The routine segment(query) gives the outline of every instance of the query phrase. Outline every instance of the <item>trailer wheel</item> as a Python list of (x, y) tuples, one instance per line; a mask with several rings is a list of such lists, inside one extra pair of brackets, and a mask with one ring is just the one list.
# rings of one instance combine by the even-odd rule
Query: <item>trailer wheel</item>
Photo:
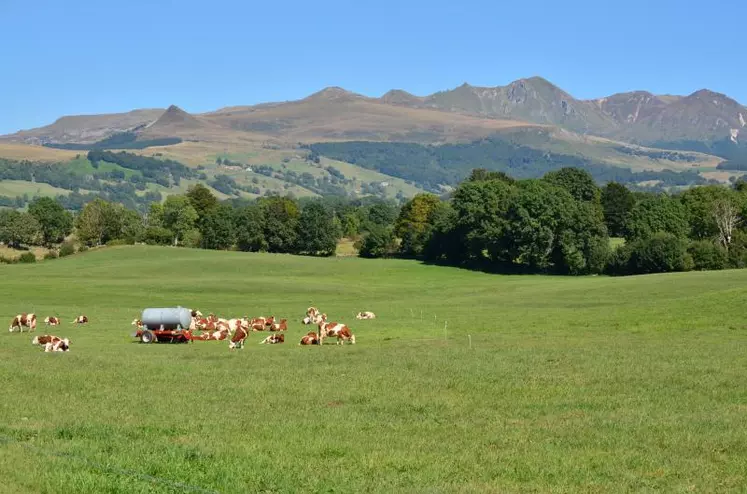
[(152, 343), (155, 339), (155, 335), (149, 330), (144, 330), (141, 335), (141, 342), (144, 343)]

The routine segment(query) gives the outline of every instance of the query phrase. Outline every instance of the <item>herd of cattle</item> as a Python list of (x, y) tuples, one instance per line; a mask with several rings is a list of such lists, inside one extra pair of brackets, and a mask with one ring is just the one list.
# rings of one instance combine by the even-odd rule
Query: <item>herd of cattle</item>
[[(266, 317), (224, 319), (211, 314), (206, 317), (198, 310), (191, 310), (192, 317), (189, 329), (192, 340), (229, 340), (229, 349), (242, 348), (250, 332), (268, 331), (273, 333), (262, 340), (259, 344), (277, 344), (286, 342), (283, 332), (288, 330), (287, 319), (276, 320), (274, 316)], [(317, 325), (317, 331), (310, 331), (300, 339), (299, 345), (322, 345), (325, 338), (336, 338), (339, 346), (347, 342), (355, 344), (355, 336), (346, 324), (328, 321), (327, 316), (314, 307), (309, 307), (302, 321), (305, 325)], [(70, 351), (70, 339), (51, 335), (42, 335), (34, 338), (31, 344), (43, 346), (45, 352)], [(18, 331), (23, 332), (25, 328), (33, 332), (37, 325), (37, 316), (32, 313), (23, 313), (14, 317), (9, 328), (10, 332)], [(375, 319), (374, 312), (365, 311), (357, 314), (356, 318), (360, 320)], [(58, 317), (50, 316), (45, 318), (44, 323), (49, 326), (58, 326), (61, 322)], [(88, 324), (88, 317), (80, 314), (71, 324)], [(144, 324), (136, 318), (131, 324), (142, 330)]]
[[(66, 338), (62, 338), (52, 335), (41, 335), (33, 338), (32, 345), (39, 345), (43, 347), (45, 352), (50, 352), (57, 351), (62, 352), (69, 351), (70, 347), (70, 340)], [(10, 332), (18, 331), (23, 332), (25, 327), (29, 331), (35, 331), (37, 324), (37, 318), (35, 314), (31, 313), (23, 313), (15, 316), (11, 322), (9, 329)], [(59, 318), (54, 316), (45, 317), (44, 324), (50, 326), (58, 326), (62, 323)], [(88, 317), (84, 315), (78, 315), (71, 324), (88, 324)]]

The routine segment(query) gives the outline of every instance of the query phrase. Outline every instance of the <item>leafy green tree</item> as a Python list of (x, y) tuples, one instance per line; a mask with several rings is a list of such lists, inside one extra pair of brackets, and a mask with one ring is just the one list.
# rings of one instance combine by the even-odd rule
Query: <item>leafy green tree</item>
[(454, 193), (452, 202), (457, 218), (455, 230), (457, 235), (463, 235), (465, 247), (460, 260), (482, 260), (486, 258), (494, 262), (510, 262), (511, 258), (507, 254), (507, 238), (506, 233), (508, 226), (508, 211), (517, 194), (517, 188), (513, 185), (501, 180), (463, 182)]
[(173, 241), (173, 233), (169, 230), (163, 227), (157, 226), (147, 226), (144, 231), (141, 238), (146, 244), (153, 245), (170, 245)]
[(29, 205), (28, 211), (38, 222), (40, 226), (44, 244), (48, 246), (62, 242), (66, 236), (72, 232), (73, 224), (73, 219), (71, 214), (63, 208), (61, 204), (54, 199), (47, 197), (41, 197), (33, 200)]
[(150, 204), (145, 220), (146, 227), (158, 227), (163, 228), (163, 215), (164, 211), (163, 206), (160, 202), (155, 202)]
[(35, 217), (28, 213), (24, 213), (14, 210), (0, 210), (0, 240), (11, 247), (18, 248), (22, 245), (35, 245), (41, 242), (42, 237), (40, 224)]
[(167, 198), (163, 206), (163, 226), (173, 232), (173, 245), (178, 245), (181, 239), (183, 239), (186, 233), (195, 228), (195, 224), (198, 217), (197, 213), (187, 197), (182, 195), (172, 195)]
[(398, 211), (397, 205), (390, 201), (379, 201), (367, 207), (364, 224), (367, 230), (372, 225), (384, 226), (393, 224), (397, 217)]
[(515, 179), (514, 179), (505, 173), (501, 171), (490, 171), (483, 168), (476, 168), (478, 169), (473, 169), (470, 175), (467, 179), (467, 181), (472, 182), (481, 181), (500, 180), (511, 184), (515, 183)]
[(397, 244), (392, 229), (381, 225), (374, 225), (370, 231), (365, 235), (360, 243), (359, 250), (359, 256), (367, 258), (379, 258), (392, 256), (397, 251)]
[(651, 236), (637, 241), (631, 246), (630, 265), (629, 270), (631, 274), (642, 274), (684, 271), (692, 269), (693, 265), (693, 260), (687, 252), (687, 241), (683, 238), (668, 232), (659, 231)]
[(617, 237), (621, 237), (625, 235), (625, 226), (628, 218), (636, 202), (633, 194), (623, 185), (616, 182), (610, 182), (602, 189), (601, 196), (601, 202), (605, 220), (610, 236)]
[(298, 252), (316, 255), (330, 256), (335, 253), (341, 233), (339, 226), (335, 222), (335, 217), (333, 213), (322, 204), (318, 202), (313, 202), (305, 205), (301, 213), (298, 224)]
[(202, 184), (199, 183), (190, 187), (186, 195), (190, 203), (197, 213), (199, 223), (204, 218), (214, 209), (218, 207), (218, 200), (210, 190)]
[(568, 167), (547, 173), (542, 179), (567, 190), (575, 200), (589, 202), (599, 205), (601, 193), (591, 174), (584, 170), (578, 168)]
[(699, 270), (720, 270), (724, 269), (728, 266), (729, 260), (728, 252), (724, 248), (712, 241), (704, 240), (700, 240), (692, 243), (688, 248), (688, 252), (693, 259), (694, 269)]
[(237, 211), (234, 216), (236, 238), (236, 242), (239, 249), (243, 251), (267, 251), (268, 245), (264, 236), (264, 215), (260, 205), (249, 205)]
[(402, 208), (395, 224), (394, 234), (401, 239), (400, 252), (406, 255), (415, 256), (421, 255), (431, 233), (432, 227), (432, 216), (440, 201), (438, 197), (432, 194), (418, 194), (410, 200), (406, 202)]
[(721, 219), (723, 210), (720, 206), (729, 206), (734, 209), (734, 214), (740, 213), (747, 203), (743, 195), (736, 191), (722, 186), (712, 185), (691, 188), (682, 194), (680, 199), (685, 208), (690, 229), (689, 233), (691, 238), (698, 240), (718, 238), (720, 234), (719, 221)]
[(423, 252), (425, 258), (432, 261), (445, 261), (453, 264), (458, 263), (462, 256), (464, 250), (463, 237), (462, 233), (458, 228), (458, 217), (456, 212), (449, 202), (440, 202), (431, 214), (431, 221), (432, 225), (430, 234), (426, 242)]
[(263, 214), (263, 235), (266, 242), (268, 251), (278, 253), (289, 253), (294, 251), (297, 246), (297, 241), (298, 223), (300, 212), (297, 203), (292, 199), (288, 197), (271, 197), (263, 198), (260, 202)]
[(690, 229), (687, 219), (687, 211), (680, 201), (666, 195), (649, 196), (637, 203), (632, 210), (626, 223), (625, 240), (633, 241), (650, 237), (659, 232), (668, 232), (680, 238), (686, 238)]
[(109, 223), (114, 219), (111, 209), (111, 204), (98, 197), (92, 201), (87, 203), (75, 221), (78, 239), (86, 245), (102, 245), (110, 239), (106, 234), (113, 229)]
[(224, 250), (231, 248), (234, 244), (236, 239), (233, 214), (234, 214), (234, 209), (227, 205), (219, 205), (208, 210), (202, 220), (200, 227), (202, 247), (207, 249)]

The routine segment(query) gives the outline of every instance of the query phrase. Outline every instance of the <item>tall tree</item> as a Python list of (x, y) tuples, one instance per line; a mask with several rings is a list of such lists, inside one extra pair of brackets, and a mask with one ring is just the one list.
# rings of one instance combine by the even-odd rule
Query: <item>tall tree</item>
[(234, 212), (233, 208), (227, 205), (220, 205), (207, 210), (206, 215), (202, 218), (200, 231), (202, 236), (202, 247), (207, 249), (226, 250), (232, 247), (235, 241), (236, 236), (233, 216)]
[(63, 208), (61, 204), (54, 199), (47, 197), (34, 199), (29, 205), (28, 212), (37, 220), (40, 226), (44, 244), (49, 246), (63, 241), (65, 237), (71, 233), (73, 225), (73, 219), (71, 214)]
[(649, 237), (658, 232), (670, 233), (680, 238), (686, 238), (690, 229), (687, 219), (687, 211), (680, 201), (667, 195), (658, 195), (645, 198), (636, 204), (630, 214), (626, 223), (625, 240), (632, 241)]
[(298, 251), (306, 254), (330, 256), (334, 254), (341, 234), (339, 225), (335, 221), (335, 217), (332, 211), (319, 202), (313, 202), (305, 205), (301, 213), (298, 224)]
[(439, 198), (432, 194), (418, 194), (405, 203), (401, 209), (395, 225), (394, 234), (401, 239), (400, 252), (406, 255), (415, 256), (420, 256), (431, 233), (433, 214), (440, 202)]
[(610, 236), (617, 237), (622, 237), (625, 233), (625, 224), (635, 204), (635, 198), (632, 192), (623, 185), (616, 182), (610, 182), (602, 189), (601, 200), (605, 222), (607, 226)]
[(112, 229), (108, 223), (112, 220), (111, 207), (110, 203), (99, 198), (97, 198), (92, 201), (87, 203), (75, 221), (75, 226), (77, 231), (77, 235), (80, 241), (88, 245), (101, 245), (109, 239), (106, 237), (107, 231)]
[(267, 251), (268, 245), (264, 236), (264, 216), (262, 208), (256, 204), (244, 207), (236, 212), (234, 218), (236, 237), (236, 242), (239, 249), (243, 251)]
[(163, 206), (163, 226), (168, 229), (174, 234), (173, 241), (173, 245), (178, 245), (189, 231), (193, 230), (198, 217), (197, 213), (186, 196), (180, 195), (172, 195), (167, 198)]
[(14, 210), (0, 210), (0, 241), (1, 241), (12, 247), (18, 248), (22, 245), (34, 245), (40, 243), (42, 237), (41, 232), (41, 226), (34, 216)]
[(590, 173), (582, 169), (570, 167), (566, 167), (558, 170), (547, 173), (542, 179), (567, 190), (576, 200), (581, 201), (590, 202), (594, 204), (599, 204), (601, 195), (600, 190)]
[(260, 203), (263, 213), (263, 235), (267, 244), (267, 248), (268, 252), (285, 253), (293, 252), (297, 245), (297, 226), (300, 214), (297, 202), (288, 197), (271, 197), (267, 198), (263, 198)]
[(197, 213), (198, 217), (198, 222), (204, 218), (214, 209), (218, 207), (218, 200), (209, 189), (201, 184), (199, 183), (190, 187), (186, 195), (190, 203)]

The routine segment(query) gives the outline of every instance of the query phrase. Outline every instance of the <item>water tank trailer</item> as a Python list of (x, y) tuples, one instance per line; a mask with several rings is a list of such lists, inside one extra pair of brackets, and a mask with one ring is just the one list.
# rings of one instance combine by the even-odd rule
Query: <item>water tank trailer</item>
[(191, 323), (191, 310), (180, 307), (175, 308), (148, 308), (143, 311), (141, 316), (142, 328), (137, 330), (132, 336), (138, 338), (144, 343), (161, 342), (187, 342), (191, 340), (192, 336), (189, 330)]

